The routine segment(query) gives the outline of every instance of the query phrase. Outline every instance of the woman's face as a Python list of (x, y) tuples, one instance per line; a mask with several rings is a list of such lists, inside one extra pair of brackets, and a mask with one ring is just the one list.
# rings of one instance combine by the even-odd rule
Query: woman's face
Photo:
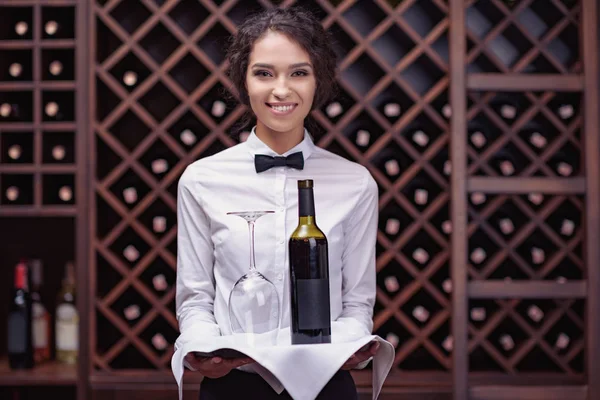
[(286, 133), (303, 128), (304, 120), (311, 109), (316, 87), (316, 81), (309, 54), (296, 43), (283, 34), (272, 31), (268, 31), (263, 37), (256, 41), (250, 55), (246, 78), (246, 85), (251, 107), (257, 119), (257, 125), (279, 133)]

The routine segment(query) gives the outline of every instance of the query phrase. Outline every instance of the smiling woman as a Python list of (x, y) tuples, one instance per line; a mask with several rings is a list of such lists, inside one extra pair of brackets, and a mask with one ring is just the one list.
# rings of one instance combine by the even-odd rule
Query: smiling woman
[[(228, 211), (276, 210), (257, 223), (263, 227), (254, 231), (256, 269), (274, 285), (281, 308), (278, 327), (283, 330), (290, 327), (290, 266), (287, 242), (297, 225), (299, 215), (297, 181), (311, 179), (315, 186), (315, 206), (319, 211), (319, 225), (328, 240), (330, 318), (344, 331), (366, 336), (371, 334), (375, 291), (375, 247), (378, 211), (378, 186), (366, 168), (316, 146), (306, 126), (311, 111), (322, 106), (334, 96), (336, 83), (336, 58), (329, 35), (313, 15), (298, 8), (266, 10), (248, 19), (241, 24), (228, 49), (229, 76), (239, 96), (239, 101), (248, 107), (256, 124), (246, 141), (189, 165), (180, 179), (178, 189), (178, 251), (176, 309), (181, 334), (175, 344), (176, 351), (189, 341), (232, 333), (227, 300), (235, 283), (247, 270), (246, 235), (237, 235), (240, 222), (227, 216)], [(185, 366), (204, 375), (199, 399), (238, 399), (251, 393), (254, 399), (291, 399), (278, 381), (245, 357), (234, 359), (200, 356), (189, 352), (185, 357)], [(356, 387), (348, 370), (365, 367), (379, 347), (375, 344), (361, 349), (345, 362), (322, 389), (317, 399), (357, 399)], [(266, 162), (277, 158), (273, 165)]]

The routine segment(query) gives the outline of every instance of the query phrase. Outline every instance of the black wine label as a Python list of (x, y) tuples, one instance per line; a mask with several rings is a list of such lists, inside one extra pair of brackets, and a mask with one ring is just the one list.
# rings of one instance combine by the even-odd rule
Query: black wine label
[(14, 312), (9, 315), (8, 322), (8, 353), (25, 353), (27, 350), (27, 345), (26, 338), (27, 336), (25, 314)]
[(330, 309), (329, 286), (328, 279), (297, 279), (296, 283), (298, 303), (298, 327), (301, 330), (318, 329), (326, 329), (330, 328)]

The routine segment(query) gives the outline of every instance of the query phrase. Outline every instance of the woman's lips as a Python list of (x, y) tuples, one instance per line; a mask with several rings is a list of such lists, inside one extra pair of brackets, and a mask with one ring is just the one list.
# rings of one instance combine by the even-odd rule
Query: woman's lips
[(294, 111), (297, 106), (298, 105), (294, 103), (278, 104), (265, 103), (270, 108), (272, 113), (279, 116), (284, 116), (290, 114)]

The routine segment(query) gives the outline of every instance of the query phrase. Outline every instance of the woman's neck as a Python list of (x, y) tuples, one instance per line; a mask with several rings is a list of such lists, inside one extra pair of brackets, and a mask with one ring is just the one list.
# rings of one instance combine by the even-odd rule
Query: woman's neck
[(303, 141), (304, 137), (304, 127), (302, 126), (286, 132), (278, 132), (271, 129), (257, 121), (257, 125), (255, 131), (257, 137), (270, 148), (278, 154), (281, 155), (293, 148)]

